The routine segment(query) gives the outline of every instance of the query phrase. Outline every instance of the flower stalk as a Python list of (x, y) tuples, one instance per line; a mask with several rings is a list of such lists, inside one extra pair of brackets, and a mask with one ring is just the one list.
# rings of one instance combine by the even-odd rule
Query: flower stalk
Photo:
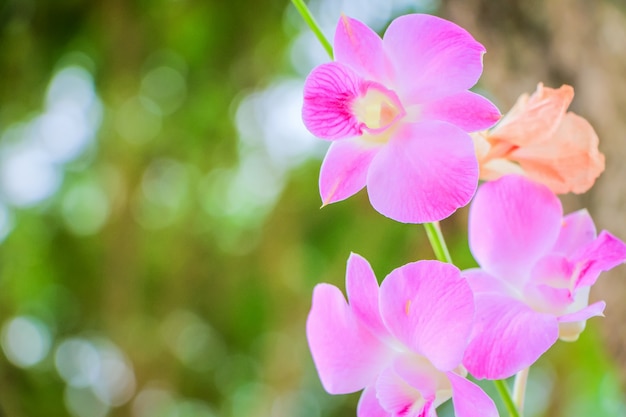
[(332, 46), (328, 40), (327, 40), (317, 22), (306, 5), (303, 0), (292, 0), (292, 3), (300, 14), (303, 19), (316, 36), (323, 47), (328, 54), (331, 59), (333, 59), (333, 50)]
[(501, 397), (506, 408), (509, 413), (510, 417), (522, 417), (516, 406), (510, 393), (505, 380), (493, 380), (494, 384), (497, 390)]
[(442, 262), (453, 263), (451, 257), (440, 228), (439, 222), (434, 222), (430, 223), (424, 223), (424, 225), (429, 241), (437, 259)]

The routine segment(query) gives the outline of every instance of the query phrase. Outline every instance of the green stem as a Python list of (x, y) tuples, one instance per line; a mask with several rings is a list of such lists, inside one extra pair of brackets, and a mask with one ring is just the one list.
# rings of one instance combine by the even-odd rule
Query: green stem
[(504, 403), (504, 404), (508, 411), (511, 417), (521, 417), (512, 398), (508, 388), (506, 384), (505, 380), (493, 380), (494, 384)]
[(453, 263), (449, 252), (444, 239), (438, 222), (434, 222), (432, 223), (424, 223), (424, 227), (425, 227), (428, 238), (437, 259), (442, 262)]
[(292, 0), (292, 3), (298, 11), (304, 20), (316, 36), (330, 57), (333, 60), (333, 50), (332, 46), (329, 42), (324, 35), (315, 19), (306, 5), (303, 0)]

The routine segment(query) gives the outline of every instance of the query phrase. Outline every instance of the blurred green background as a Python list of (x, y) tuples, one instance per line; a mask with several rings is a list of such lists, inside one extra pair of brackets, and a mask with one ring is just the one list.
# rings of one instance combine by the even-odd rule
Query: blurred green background
[[(329, 281), (343, 288), (345, 263), (351, 250), (368, 258), (380, 279), (394, 268), (410, 261), (433, 258), (422, 226), (397, 224), (372, 211), (365, 193), (321, 210), (316, 178), (327, 144), (308, 135), (300, 120), (301, 90), (305, 74), (328, 57), (287, 0), (229, 2), (217, 0), (0, 0), (0, 417), (76, 416), (189, 417), (289, 417), (353, 416), (358, 395), (330, 396), (322, 390), (307, 348), (304, 327), (314, 284)], [(485, 80), (479, 87), (506, 111), (519, 93), (533, 90), (537, 82), (576, 84), (567, 72), (552, 71), (550, 62), (519, 75), (533, 60), (533, 45), (555, 37), (550, 31), (550, 16), (560, 16), (558, 7), (533, 9), (525, 2), (382, 0), (312, 0), (310, 6), (329, 38), (341, 12), (361, 19), (381, 33), (394, 17), (407, 12), (437, 13), (467, 26), (489, 48), (504, 50), (511, 41), (522, 51), (512, 64), (504, 51), (500, 61), (486, 59)], [(593, 319), (579, 343), (557, 345), (531, 372), (527, 416), (626, 415), (617, 357)], [(474, 265), (465, 240), (466, 209), (442, 223), (454, 258), (461, 268)], [(623, 8), (611, 1), (598, 3), (623, 20)], [(586, 201), (566, 200), (573, 208)], [(442, 407), (441, 416), (450, 415), (449, 407)], [(529, 30), (540, 38), (523, 36)]]

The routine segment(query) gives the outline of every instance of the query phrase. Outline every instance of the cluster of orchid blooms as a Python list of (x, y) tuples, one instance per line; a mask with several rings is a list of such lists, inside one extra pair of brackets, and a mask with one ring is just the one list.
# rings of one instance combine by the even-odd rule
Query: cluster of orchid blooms
[(585, 119), (566, 110), (574, 96), (570, 86), (553, 89), (539, 85), (535, 94), (522, 96), (504, 118), (489, 100), (469, 90), (481, 76), (485, 48), (464, 29), (442, 18), (414, 13), (394, 19), (382, 38), (360, 21), (342, 15), (334, 37), (334, 61), (315, 67), (304, 83), (303, 123), (316, 137), (332, 141), (321, 168), (319, 184), (323, 205), (343, 200), (366, 187), (371, 204), (379, 213), (402, 223), (438, 222), (469, 203), (469, 246), (480, 268), (461, 271), (450, 263), (430, 259), (409, 263), (390, 272), (379, 284), (367, 260), (352, 253), (347, 262), (346, 282), (347, 302), (340, 288), (324, 283), (316, 285), (306, 327), (310, 349), (323, 386), (331, 395), (362, 391), (357, 410), (358, 417), (434, 417), (436, 407), (451, 398), (457, 417), (498, 416), (494, 402), (480, 387), (466, 378), (468, 373), (478, 379), (502, 380), (527, 369), (558, 340), (576, 341), (589, 317), (602, 315), (605, 302), (588, 303), (590, 288), (602, 273), (626, 261), (626, 244), (604, 230), (598, 234), (588, 211), (582, 210), (564, 216), (557, 193), (586, 192), (605, 167), (595, 131)]

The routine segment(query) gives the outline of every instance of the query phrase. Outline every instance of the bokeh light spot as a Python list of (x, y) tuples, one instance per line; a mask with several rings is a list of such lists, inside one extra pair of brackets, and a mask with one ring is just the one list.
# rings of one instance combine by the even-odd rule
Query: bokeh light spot
[(30, 145), (21, 145), (16, 147), (4, 148), (2, 153), (0, 171), (0, 179), (2, 187), (8, 201), (17, 207), (27, 207), (32, 206), (49, 197), (56, 192), (62, 181), (62, 173), (43, 150), (36, 146)]
[(180, 217), (188, 201), (187, 197), (189, 190), (189, 167), (177, 161), (170, 159), (157, 159), (150, 164), (142, 176), (141, 189), (137, 194), (134, 214), (138, 222), (147, 229), (159, 229), (170, 225)]
[(32, 122), (36, 125), (37, 137), (52, 160), (58, 163), (65, 163), (79, 156), (84, 150), (86, 146), (92, 142), (100, 125), (102, 117), (102, 106), (97, 96), (91, 74), (83, 68), (75, 66), (70, 66), (59, 71), (50, 82), (46, 99), (46, 112)]
[(78, 66), (71, 66), (61, 69), (55, 76), (49, 84), (46, 99), (47, 106), (52, 107), (64, 102), (74, 104), (81, 108), (88, 108), (96, 98), (95, 92), (91, 75), (87, 70)]
[(78, 338), (71, 338), (63, 341), (57, 348), (55, 354), (55, 364), (57, 371), (67, 384), (76, 387), (86, 387), (91, 385), (98, 377), (100, 372), (101, 364), (98, 352), (91, 342)]
[(176, 402), (172, 394), (168, 391), (164, 389), (155, 387), (148, 387), (139, 392), (132, 403), (132, 413), (134, 417), (179, 417), (176, 413)]
[(89, 388), (78, 388), (70, 385), (66, 386), (64, 398), (67, 409), (74, 417), (103, 417), (108, 414), (110, 407), (99, 399)]
[(75, 235), (92, 235), (99, 231), (106, 222), (109, 212), (109, 202), (105, 191), (98, 185), (94, 183), (82, 183), (71, 188), (63, 198), (62, 207), (62, 214), (66, 225)]
[(217, 332), (207, 323), (202, 320), (198, 315), (186, 310), (176, 310), (168, 315), (164, 321), (160, 330), (161, 335), (164, 341), (174, 355), (184, 364), (190, 368), (199, 371), (205, 371), (214, 368), (224, 357), (226, 350), (224, 343)]
[(126, 101), (118, 108), (115, 121), (116, 128), (119, 135), (130, 143), (135, 144), (143, 144), (154, 138), (160, 133), (162, 126), (162, 117), (160, 109), (154, 102), (147, 98), (143, 97), (132, 97)]
[(51, 335), (46, 325), (38, 319), (28, 316), (17, 316), (5, 322), (2, 331), (2, 336), (1, 340), (2, 348), (6, 356), (14, 365), (25, 368), (32, 367), (44, 359), (48, 353), (51, 342)]
[[(61, 343), (57, 349), (55, 356), (55, 364), (58, 372), (68, 385), (77, 388), (88, 388), (95, 396), (99, 402), (107, 406), (118, 406), (127, 402), (135, 392), (135, 378), (131, 363), (120, 349), (108, 340), (104, 339), (87, 340), (80, 338), (70, 338)], [(80, 389), (76, 394), (85, 392)], [(79, 400), (76, 404), (83, 404)]]
[(182, 74), (174, 68), (166, 66), (161, 66), (151, 70), (142, 80), (141, 87), (141, 94), (153, 100), (161, 110), (162, 114), (167, 115), (172, 113), (179, 108), (184, 101), (186, 96), (186, 81)]
[(109, 341), (103, 340), (96, 344), (100, 358), (101, 365), (99, 378), (96, 379), (92, 385), (93, 391), (100, 400), (106, 404), (113, 406), (119, 406), (131, 399), (134, 393), (136, 384), (133, 370), (130, 362), (122, 351)]
[[(283, 172), (296, 167), (309, 157), (321, 157), (327, 144), (314, 138), (306, 129), (301, 119), (303, 81), (294, 79), (278, 79), (263, 91), (253, 93), (243, 98), (239, 105), (235, 114), (235, 121), (241, 140), (250, 149), (262, 149), (269, 157), (269, 164), (278, 172)], [(244, 154), (250, 152), (244, 148)]]

